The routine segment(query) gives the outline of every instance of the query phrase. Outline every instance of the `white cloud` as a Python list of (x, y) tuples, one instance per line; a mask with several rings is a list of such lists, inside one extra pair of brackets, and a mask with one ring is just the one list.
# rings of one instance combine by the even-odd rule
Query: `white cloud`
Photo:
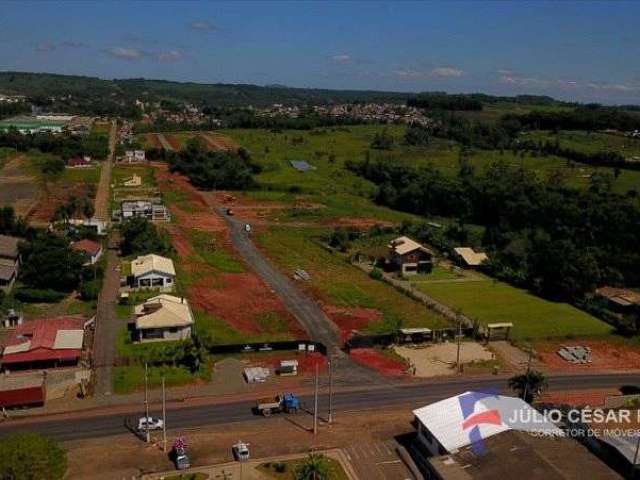
[(425, 73), (420, 71), (409, 69), (400, 69), (393, 71), (393, 74), (401, 78), (406, 79), (410, 79), (424, 77)]
[(205, 20), (201, 20), (199, 21), (195, 21), (191, 22), (189, 26), (192, 30), (203, 31), (211, 31), (215, 29), (215, 26), (210, 22)]
[(352, 63), (352, 59), (350, 55), (348, 54), (338, 54), (330, 57), (330, 60), (334, 63), (343, 65)]
[(184, 53), (180, 50), (174, 49), (169, 50), (157, 52), (152, 56), (158, 61), (161, 62), (170, 63), (179, 61), (184, 58)]
[(431, 75), (438, 77), (459, 77), (463, 76), (465, 72), (463, 70), (452, 67), (438, 67), (431, 70)]
[(111, 47), (106, 49), (106, 53), (110, 56), (119, 59), (134, 61), (140, 60), (147, 55), (145, 52), (139, 49), (131, 47)]

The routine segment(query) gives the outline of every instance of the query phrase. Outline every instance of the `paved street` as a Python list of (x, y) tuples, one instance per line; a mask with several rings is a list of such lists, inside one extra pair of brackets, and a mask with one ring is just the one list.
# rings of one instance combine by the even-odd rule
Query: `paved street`
[[(409, 410), (430, 403), (470, 390), (495, 389), (506, 394), (513, 394), (508, 388), (506, 378), (467, 378), (461, 377), (400, 386), (396, 385), (335, 393), (333, 400), (335, 419), (339, 419), (341, 412), (368, 410), (373, 411), (395, 406)], [(13, 419), (0, 425), (0, 435), (18, 431), (36, 431), (60, 440), (71, 440), (102, 437), (127, 433), (125, 425), (126, 415), (122, 413), (102, 414), (88, 417), (86, 413), (81, 416), (69, 414), (38, 418)], [(267, 419), (253, 414), (254, 401), (237, 401), (223, 404), (208, 404), (193, 406), (169, 405), (167, 416), (170, 434), (178, 433), (172, 429), (226, 424), (234, 422), (271, 422), (276, 418)], [(603, 374), (556, 376), (549, 378), (549, 392), (576, 391), (603, 388), (617, 388), (623, 385), (640, 385), (640, 373), (627, 374)], [(319, 400), (319, 412), (322, 419), (326, 418), (329, 397), (324, 393)], [(308, 407), (313, 404), (312, 397), (304, 396), (300, 399)], [(152, 414), (157, 415), (161, 412), (158, 404), (152, 406)]]

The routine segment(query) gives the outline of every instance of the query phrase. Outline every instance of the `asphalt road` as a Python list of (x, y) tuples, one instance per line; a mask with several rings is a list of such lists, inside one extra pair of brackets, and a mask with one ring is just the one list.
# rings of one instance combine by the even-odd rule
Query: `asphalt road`
[[(505, 378), (456, 378), (425, 383), (337, 393), (333, 397), (334, 418), (339, 419), (341, 412), (364, 410), (372, 410), (397, 407), (407, 411), (470, 390), (494, 389), (509, 394)], [(0, 425), (0, 436), (15, 432), (33, 431), (63, 441), (103, 437), (127, 433), (126, 419), (121, 413), (89, 417), (56, 419), (52, 420), (28, 418), (10, 420)], [(254, 415), (252, 409), (255, 404), (252, 400), (224, 404), (206, 405), (168, 409), (167, 418), (168, 430), (173, 433), (186, 428), (250, 421), (268, 422), (273, 420)], [(600, 388), (617, 388), (623, 385), (640, 384), (640, 374), (605, 374), (558, 376), (549, 378), (549, 387), (551, 391), (575, 391)], [(319, 400), (319, 410), (321, 418), (325, 418), (327, 413), (328, 396), (324, 393)], [(308, 409), (312, 408), (313, 402), (311, 397), (302, 397), (303, 405)], [(155, 415), (159, 415), (159, 411), (151, 411)], [(140, 415), (144, 415), (141, 406)]]

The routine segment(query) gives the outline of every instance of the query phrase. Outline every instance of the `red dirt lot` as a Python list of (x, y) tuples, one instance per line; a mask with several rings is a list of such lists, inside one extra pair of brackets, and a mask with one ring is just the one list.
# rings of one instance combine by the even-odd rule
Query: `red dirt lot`
[(43, 192), (37, 205), (29, 216), (29, 219), (37, 224), (48, 224), (53, 217), (57, 208), (72, 197), (83, 198), (88, 196), (88, 185), (69, 185), (61, 182), (55, 185), (51, 184), (47, 184), (47, 190)]
[(405, 368), (403, 364), (385, 356), (377, 350), (372, 348), (359, 348), (350, 350), (350, 355), (353, 360), (363, 365), (376, 370), (383, 375), (392, 376), (401, 376), (405, 374)]
[(146, 143), (147, 143), (153, 147), (151, 148), (162, 149), (162, 145), (159, 140), (156, 134), (154, 133), (146, 133), (145, 136)]
[(170, 134), (164, 134), (165, 138), (174, 150), (179, 151), (181, 147), (180, 142), (176, 137)]
[(330, 305), (323, 305), (323, 309), (329, 317), (340, 329), (342, 343), (349, 339), (354, 332), (363, 328), (372, 323), (381, 321), (383, 316), (379, 310), (371, 308), (349, 308), (337, 307)]
[(269, 367), (275, 371), (279, 368), (281, 360), (298, 360), (298, 375), (313, 375), (315, 372), (316, 365), (318, 365), (318, 371), (321, 373), (327, 370), (327, 364), (325, 356), (318, 352), (309, 353), (293, 352), (275, 352), (263, 360), (256, 362), (262, 366)]
[(221, 319), (238, 331), (249, 334), (266, 333), (257, 322), (256, 317), (267, 312), (275, 312), (280, 317), (288, 320), (289, 332), (297, 338), (303, 338), (307, 336), (286, 309), (282, 303), (255, 274), (247, 272), (237, 274), (225, 273), (218, 275), (216, 279), (221, 285), (217, 288), (211, 286), (210, 280), (205, 278), (188, 288), (187, 295), (193, 307), (211, 313)]
[(395, 225), (391, 222), (383, 221), (371, 218), (363, 218), (341, 217), (340, 218), (324, 220), (321, 224), (333, 227), (353, 228), (360, 229), (368, 229), (374, 226), (388, 227)]
[[(636, 348), (620, 343), (616, 343), (603, 341), (585, 340), (573, 340), (575, 341), (552, 342), (537, 344), (534, 346), (539, 360), (547, 369), (552, 370), (574, 371), (595, 370), (621, 370), (640, 369), (640, 348)], [(563, 345), (570, 346), (575, 346), (579, 345), (591, 348), (592, 354), (592, 363), (586, 364), (573, 364), (566, 361), (556, 353)]]
[(620, 391), (616, 389), (608, 389), (604, 390), (593, 390), (577, 392), (554, 392), (544, 393), (539, 399), (540, 402), (562, 404), (577, 406), (584, 406), (599, 407), (604, 405), (605, 397), (620, 395)]

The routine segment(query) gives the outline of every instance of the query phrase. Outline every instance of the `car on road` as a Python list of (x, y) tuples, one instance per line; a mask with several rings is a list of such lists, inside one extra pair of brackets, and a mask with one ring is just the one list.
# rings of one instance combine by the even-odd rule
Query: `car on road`
[(137, 429), (141, 432), (156, 430), (160, 430), (164, 428), (164, 423), (162, 419), (158, 419), (151, 417), (141, 417), (138, 421), (138, 425)]

